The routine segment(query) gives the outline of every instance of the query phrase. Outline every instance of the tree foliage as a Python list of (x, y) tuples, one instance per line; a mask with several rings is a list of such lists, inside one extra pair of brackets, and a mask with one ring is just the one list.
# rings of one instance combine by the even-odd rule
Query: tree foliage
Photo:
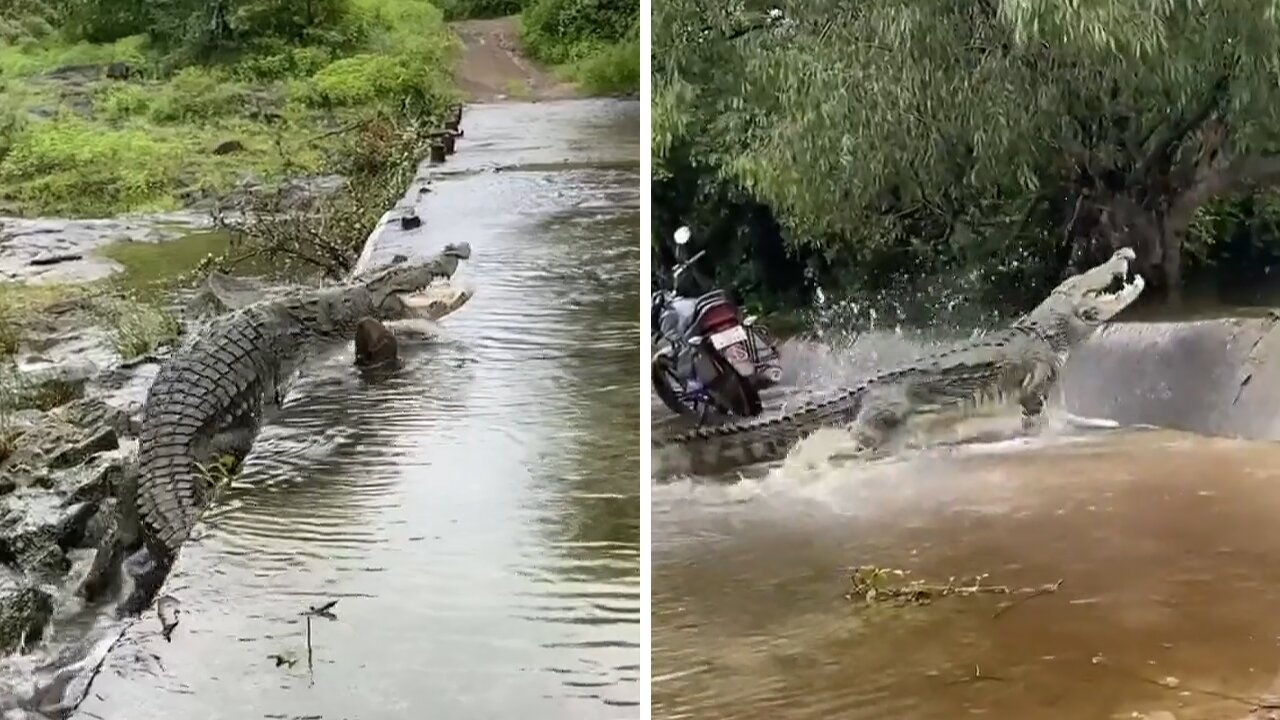
[(93, 42), (108, 42), (143, 31), (163, 46), (184, 50), (194, 57), (202, 57), (216, 52), (263, 42), (281, 42), (334, 41), (351, 16), (351, 3), (346, 0), (61, 0), (67, 30), (77, 37)]
[(710, 5), (690, 0), (655, 0), (653, 28), (654, 85), (653, 150), (659, 185), (691, 172), (705, 183), (734, 189), (768, 206), (780, 220), (793, 254), (807, 258), (828, 280), (882, 282), (894, 273), (942, 273), (979, 265), (1008, 284), (1044, 285), (1069, 263), (1090, 260), (1117, 244), (1134, 244), (1156, 283), (1176, 284), (1186, 235), (1205, 242), (1195, 223), (1214, 202), (1272, 184), (1280, 174), (1272, 155), (1280, 128), (1280, 31), (1275, 2), (1031, 0), (891, 0), (875, 3), (792, 0), (771, 16), (764, 7), (742, 2)]

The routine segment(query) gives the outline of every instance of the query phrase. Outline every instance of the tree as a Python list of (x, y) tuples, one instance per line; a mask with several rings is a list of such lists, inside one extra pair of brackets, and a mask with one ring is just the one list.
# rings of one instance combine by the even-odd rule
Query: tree
[(654, 166), (672, 170), (671, 158), (689, 154), (719, 182), (740, 186), (778, 213), (793, 249), (850, 265), (880, 266), (891, 256), (899, 267), (943, 271), (960, 263), (1038, 263), (1046, 280), (1067, 264), (1087, 264), (1121, 245), (1135, 246), (1148, 279), (1176, 293), (1183, 269), (1183, 246), (1200, 213), (1215, 201), (1280, 183), (1280, 116), (1280, 8), (1270, 1), (1127, 0), (1064, 2), (1057, 0), (888, 0), (871, 4), (794, 0), (771, 20), (745, 4), (709, 6), (693, 0), (654, 1)]

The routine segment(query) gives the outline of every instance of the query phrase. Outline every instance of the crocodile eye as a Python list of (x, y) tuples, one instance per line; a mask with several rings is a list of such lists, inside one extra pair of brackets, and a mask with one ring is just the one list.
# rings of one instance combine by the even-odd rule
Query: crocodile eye
[(1097, 322), (1100, 318), (1100, 312), (1095, 308), (1090, 307), (1082, 310), (1080, 313), (1081, 318), (1088, 322)]

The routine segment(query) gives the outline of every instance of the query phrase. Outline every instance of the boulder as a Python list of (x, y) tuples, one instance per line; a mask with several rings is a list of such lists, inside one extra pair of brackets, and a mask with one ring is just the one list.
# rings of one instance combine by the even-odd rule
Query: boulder
[(245, 150), (245, 146), (241, 141), (234, 139), (219, 142), (212, 150), (212, 154), (217, 155), (227, 155), (241, 152)]
[(0, 558), (31, 576), (46, 578), (60, 577), (70, 568), (65, 553), (67, 548), (76, 546), (84, 536), (86, 526), (98, 508), (96, 503), (80, 502), (65, 507), (53, 493), (28, 490), (6, 496), (0, 505)]
[(0, 579), (0, 655), (24, 651), (38, 643), (41, 639), (53, 613), (53, 599), (50, 594), (41, 589)]

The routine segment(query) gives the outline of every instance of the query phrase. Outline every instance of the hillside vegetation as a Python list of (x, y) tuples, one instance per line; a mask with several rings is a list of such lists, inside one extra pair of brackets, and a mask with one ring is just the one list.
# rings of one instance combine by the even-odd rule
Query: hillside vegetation
[(450, 68), (457, 44), (436, 7), (420, 0), (176, 0), (159, 4), (140, 0), (24, 0), (4, 12), (0, 61), (0, 205), (21, 214), (101, 215), (173, 208), (196, 200), (293, 176), (329, 172), (337, 160), (334, 130), (394, 114), (402, 121), (430, 125), (455, 98)]

